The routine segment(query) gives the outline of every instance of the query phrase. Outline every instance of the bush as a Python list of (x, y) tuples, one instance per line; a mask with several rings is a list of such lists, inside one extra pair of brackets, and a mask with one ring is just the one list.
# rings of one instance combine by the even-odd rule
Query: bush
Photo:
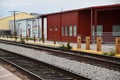
[(28, 40), (34, 40), (34, 38), (28, 38)]
[(23, 44), (25, 43), (25, 41), (23, 37), (20, 42)]
[(65, 48), (65, 47), (64, 43), (63, 45), (58, 48)]
[(68, 41), (67, 46), (67, 48), (70, 49), (72, 49), (72, 47)]
[(67, 49), (72, 49), (72, 47), (69, 42), (68, 44), (67, 42), (66, 47), (64, 44), (58, 48)]
[(111, 51), (109, 52), (104, 52), (101, 54), (108, 56), (115, 56), (116, 52), (117, 51)]

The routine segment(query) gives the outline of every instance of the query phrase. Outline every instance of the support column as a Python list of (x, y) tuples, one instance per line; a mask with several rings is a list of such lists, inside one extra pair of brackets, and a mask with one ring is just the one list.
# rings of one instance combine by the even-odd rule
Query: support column
[(36, 42), (36, 35), (34, 35), (34, 42)]
[[(96, 36), (97, 32), (96, 34), (97, 30), (96, 32), (97, 27), (96, 29), (97, 25), (97, 10), (95, 10), (94, 13), (94, 24), (95, 34), (93, 35)], [(95, 39), (96, 37), (93, 38)]]
[[(91, 40), (92, 44), (94, 41), (93, 28), (93, 9), (91, 7), (91, 36), (92, 42)], [(95, 32), (95, 31), (94, 30), (94, 32)]]
[(40, 28), (39, 21), (39, 17), (38, 20), (38, 36), (40, 42)]
[(20, 34), (20, 40), (22, 40), (22, 34)]
[(41, 22), (42, 20), (42, 41), (44, 44), (44, 19), (43, 16)]

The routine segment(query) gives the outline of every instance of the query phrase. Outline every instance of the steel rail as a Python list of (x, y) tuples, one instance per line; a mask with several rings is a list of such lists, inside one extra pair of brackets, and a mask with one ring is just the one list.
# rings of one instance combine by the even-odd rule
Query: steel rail
[(30, 44), (26, 43), (28, 44), (20, 44), (22, 43), (12, 41), (0, 40), (0, 42), (7, 43), (9, 44), (16, 45), (29, 48), (40, 50), (47, 51), (57, 54), (62, 55), (62, 54), (68, 56), (79, 58), (82, 60), (80, 61), (84, 60), (86, 62), (90, 63), (94, 65), (98, 65), (99, 63), (99, 66), (104, 67), (111, 69), (120, 71), (120, 58), (108, 56), (101, 55), (97, 54), (89, 53), (90, 52), (75, 51), (71, 50), (61, 49), (57, 47), (58, 48), (54, 47), (40, 45)]
[(1, 62), (6, 65), (7, 63), (7, 65), (11, 65), (12, 67), (13, 68), (14, 68), (19, 72), (25, 75), (28, 75), (26, 76), (32, 80), (42, 80), (44, 79), (34, 74), (27, 70), (23, 68), (18, 65), (14, 64), (16, 63), (11, 62), (8, 60), (4, 58), (0, 57), (0, 62)]
[[(47, 66), (50, 68), (53, 68), (51, 69), (56, 70), (63, 74), (67, 75), (71, 77), (76, 80), (90, 80), (90, 79), (83, 76), (79, 75), (78, 74), (65, 69), (59, 67), (54, 65), (52, 65), (48, 63), (42, 62), (35, 59), (30, 58), (16, 53), (6, 50), (2, 49), (0, 49), (1, 51), (11, 54), (15, 54), (13, 55), (19, 56), (28, 60), (33, 61), (39, 64)], [(11, 61), (4, 59), (6, 58), (1, 58), (0, 56), (0, 60), (1, 59), (10, 64), (11, 64), (20, 69), (26, 71), (26, 72), (36, 78), (32, 80), (46, 80), (42, 78), (43, 77), (38, 76), (35, 74), (21, 67), (16, 64), (11, 62)], [(31, 63), (31, 65), (32, 65), (32, 64)], [(66, 80), (67, 80), (67, 79), (66, 78)]]

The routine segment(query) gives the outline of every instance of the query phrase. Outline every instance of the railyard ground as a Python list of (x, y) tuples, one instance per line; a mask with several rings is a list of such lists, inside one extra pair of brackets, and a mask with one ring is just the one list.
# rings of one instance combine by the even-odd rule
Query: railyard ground
[(0, 65), (0, 80), (22, 80), (22, 79), (18, 77), (9, 71), (5, 68)]
[[(72, 50), (75, 50), (80, 51), (93, 53), (98, 54), (103, 54), (103, 52), (108, 52), (115, 51), (115, 44), (102, 44), (102, 48), (101, 46), (102, 49), (103, 50), (98, 52), (97, 49), (96, 51), (97, 47), (96, 43), (90, 44), (90, 50), (86, 50), (86, 44), (84, 43), (81, 44), (81, 48), (79, 49), (77, 49), (77, 44), (75, 43), (70, 43), (71, 47), (72, 45)], [(25, 41), (25, 43), (27, 43), (39, 45), (43, 45), (47, 46), (58, 47), (64, 44), (65, 45), (68, 43), (66, 42), (56, 42), (56, 43), (55, 45), (53, 41), (47, 41), (46, 39), (44, 43), (41, 42), (43, 41), (38, 41), (34, 42), (34, 40), (28, 40), (30, 41)], [(10, 39), (12, 38), (0, 38), (0, 39), (9, 40), (15, 41), (15, 39), (14, 38)], [(119, 57), (120, 57), (120, 54), (117, 54), (114, 56)], [(17, 39), (18, 42), (20, 42), (20, 39)]]

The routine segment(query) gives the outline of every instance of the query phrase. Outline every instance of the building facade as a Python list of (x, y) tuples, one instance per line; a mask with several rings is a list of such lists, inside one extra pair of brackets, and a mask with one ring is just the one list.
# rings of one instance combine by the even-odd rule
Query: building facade
[[(5, 35), (7, 31), (8, 32), (9, 32), (10, 35), (10, 26), (9, 22), (10, 20), (14, 20), (14, 15), (10, 15), (10, 16), (0, 18), (0, 32), (4, 33)], [(23, 12), (20, 13), (17, 13), (16, 16), (16, 20), (21, 19), (29, 18), (33, 18), (35, 17), (27, 13)]]
[(47, 19), (47, 29), (48, 35), (47, 39), (50, 40), (54, 40), (54, 39), (58, 41), (65, 41), (76, 42), (77, 35), (79, 35), (81, 36), (83, 41), (85, 41), (85, 37), (88, 36), (90, 36), (91, 40), (92, 41), (94, 42), (96, 37), (99, 36), (103, 37), (102, 38), (102, 41), (106, 43), (107, 42), (114, 42), (115, 37), (120, 37), (120, 4), (115, 4), (117, 5), (109, 5), (105, 6), (91, 7), (82, 9), (67, 11), (55, 13), (48, 14), (46, 15)]
[[(22, 19), (16, 20), (16, 28), (17, 36), (20, 36), (22, 34), (23, 37), (27, 37), (25, 36), (28, 35), (28, 37), (33, 38), (34, 36), (34, 34), (37, 38), (41, 38), (42, 33), (41, 28), (41, 18), (29, 18), (25, 19)], [(12, 20), (11, 19), (10, 24), (11, 34), (14, 34), (14, 21)], [(45, 31), (44, 30), (45, 38), (47, 37), (47, 24), (46, 26), (47, 21), (45, 17), (44, 21), (44, 25)]]

